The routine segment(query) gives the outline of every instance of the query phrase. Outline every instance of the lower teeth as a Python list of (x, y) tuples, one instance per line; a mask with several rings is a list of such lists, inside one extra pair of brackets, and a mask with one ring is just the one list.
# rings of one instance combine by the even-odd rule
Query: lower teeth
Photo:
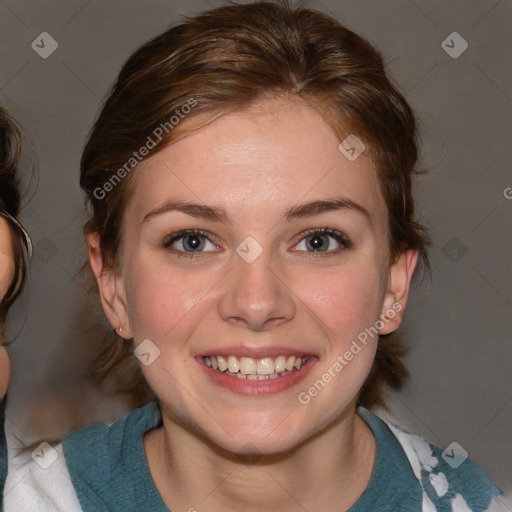
[[(273, 373), (269, 375), (250, 374), (246, 375), (240, 372), (234, 373), (227, 371), (229, 370), (222, 371), (215, 369), (216, 372), (224, 374), (233, 377), (241, 379), (254, 380), (264, 380), (273, 379), (286, 376), (296, 372), (302, 369), (306, 365), (307, 359), (299, 369), (295, 368), (291, 371), (287, 370), (283, 372), (279, 373)], [(208, 366), (213, 369), (209, 364)]]

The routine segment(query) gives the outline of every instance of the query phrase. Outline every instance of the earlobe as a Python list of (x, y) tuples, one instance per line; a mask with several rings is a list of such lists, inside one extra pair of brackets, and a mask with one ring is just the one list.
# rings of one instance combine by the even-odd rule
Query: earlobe
[(112, 327), (124, 338), (128, 339), (132, 337), (128, 317), (124, 287), (122, 277), (112, 270), (105, 267), (101, 250), (100, 239), (98, 233), (91, 233), (86, 235), (86, 240), (91, 268), (97, 283), (101, 302), (104, 312)]
[(384, 325), (380, 332), (382, 334), (388, 334), (396, 330), (402, 322), (403, 314), (407, 304), (412, 278), (417, 265), (418, 257), (418, 251), (414, 249), (410, 249), (400, 254), (394, 263), (390, 266), (387, 287), (382, 309), (381, 318)]

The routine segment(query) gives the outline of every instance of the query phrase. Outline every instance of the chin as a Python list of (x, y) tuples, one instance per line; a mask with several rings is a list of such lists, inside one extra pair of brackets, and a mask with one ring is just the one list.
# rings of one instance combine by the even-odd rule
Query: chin
[(311, 435), (306, 432), (307, 426), (296, 421), (294, 425), (299, 427), (301, 431), (295, 430), (288, 421), (284, 420), (280, 414), (276, 421), (270, 421), (267, 417), (266, 421), (256, 420), (249, 423), (246, 419), (236, 424), (236, 418), (231, 418), (231, 427), (227, 426), (226, 430), (221, 428), (215, 432), (205, 432), (203, 434), (209, 442), (223, 451), (228, 452), (237, 458), (251, 458), (282, 454), (294, 449)]
[(234, 458), (236, 461), (249, 464), (254, 463), (264, 457), (279, 456), (292, 450), (300, 443), (300, 439), (295, 439), (295, 436), (284, 435), (271, 439), (256, 433), (255, 435), (245, 434), (231, 438), (217, 439), (212, 439), (213, 443), (221, 450), (228, 453), (230, 458)]

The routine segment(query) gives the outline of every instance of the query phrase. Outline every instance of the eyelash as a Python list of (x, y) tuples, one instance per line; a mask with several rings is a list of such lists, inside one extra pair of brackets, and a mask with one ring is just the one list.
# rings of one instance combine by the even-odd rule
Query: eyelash
[[(338, 231), (326, 227), (324, 228), (316, 228), (308, 230), (304, 233), (302, 237), (296, 245), (308, 237), (316, 235), (328, 235), (335, 239), (340, 244), (339, 248), (330, 251), (308, 252), (310, 258), (321, 258), (333, 255), (351, 247), (352, 243), (346, 235)], [(195, 236), (202, 236), (212, 243), (215, 243), (210, 240), (211, 234), (201, 230), (184, 230), (171, 235), (164, 241), (163, 246), (172, 252), (178, 257), (183, 258), (197, 258), (199, 254), (204, 254), (201, 252), (188, 252), (174, 249), (171, 247), (175, 242), (184, 238)]]

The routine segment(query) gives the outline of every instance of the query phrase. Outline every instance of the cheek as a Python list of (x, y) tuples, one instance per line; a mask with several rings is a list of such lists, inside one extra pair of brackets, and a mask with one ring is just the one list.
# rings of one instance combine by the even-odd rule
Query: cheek
[(318, 369), (304, 383), (297, 395), (298, 400), (302, 405), (313, 408), (317, 426), (323, 427), (333, 421), (356, 397), (368, 376), (374, 361), (378, 337), (374, 328), (380, 314), (383, 292), (383, 279), (375, 260), (358, 258), (321, 277), (303, 277), (300, 292), (300, 297), (317, 319), (317, 324), (321, 326), (324, 343), (319, 344), (320, 348)]
[(299, 297), (323, 324), (333, 344), (345, 344), (350, 341), (366, 328), (375, 324), (381, 311), (382, 295), (382, 280), (374, 265), (372, 265), (357, 262), (340, 267), (335, 271), (320, 276), (306, 273), (297, 279), (294, 289)]
[(218, 276), (212, 272), (193, 271), (186, 269), (173, 268), (153, 261), (146, 264), (139, 262), (134, 262), (130, 268), (138, 269), (127, 277), (130, 284), (128, 294), (128, 311), (131, 329), (136, 343), (146, 338), (156, 341), (170, 339), (184, 339), (199, 321), (201, 314), (204, 314), (204, 306), (213, 292)]

